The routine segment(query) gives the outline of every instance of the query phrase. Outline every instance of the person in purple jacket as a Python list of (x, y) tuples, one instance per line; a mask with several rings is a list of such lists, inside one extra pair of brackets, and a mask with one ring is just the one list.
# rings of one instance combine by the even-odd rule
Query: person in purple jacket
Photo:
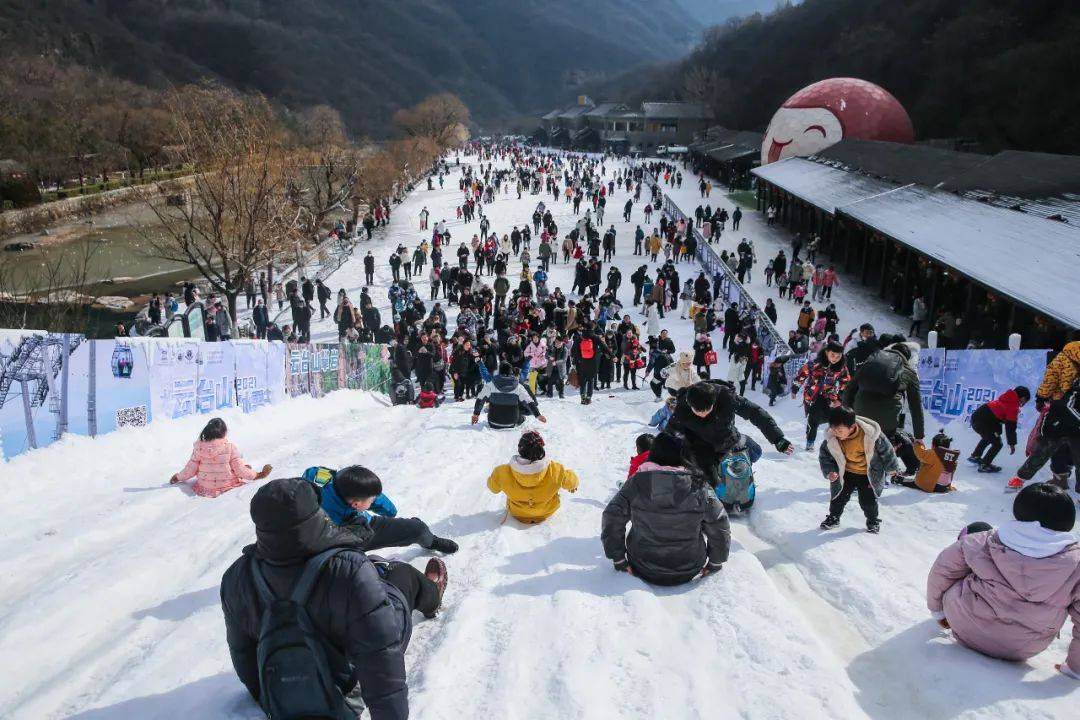
[(1025, 661), (1046, 649), (1062, 628), (1068, 615), (1073, 619), (1073, 635), (1065, 662), (1055, 666), (1061, 673), (1080, 681), (1080, 545), (1072, 532), (1076, 517), (1075, 503), (1066, 491), (1046, 483), (1029, 484), (1017, 495), (1013, 507), (1014, 519), (997, 529), (969, 526), (956, 542), (941, 552), (930, 571), (927, 587), (927, 605), (934, 618), (962, 644), (988, 656), (1008, 660)]

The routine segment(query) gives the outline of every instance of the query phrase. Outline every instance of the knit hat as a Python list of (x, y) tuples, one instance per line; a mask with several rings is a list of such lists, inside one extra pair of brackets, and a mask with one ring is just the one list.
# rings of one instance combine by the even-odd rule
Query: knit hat
[(250, 515), (258, 531), (278, 532), (295, 527), (320, 511), (319, 498), (313, 486), (305, 480), (298, 478), (283, 478), (273, 480), (262, 486), (253, 497), (250, 504)]

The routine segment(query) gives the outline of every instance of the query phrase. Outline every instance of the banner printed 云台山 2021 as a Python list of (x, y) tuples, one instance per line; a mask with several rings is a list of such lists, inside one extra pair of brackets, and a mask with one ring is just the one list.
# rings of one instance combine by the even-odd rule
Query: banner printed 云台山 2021
[[(971, 415), (979, 406), (1011, 388), (1022, 385), (1028, 387), (1033, 395), (1042, 379), (1046, 366), (1047, 350), (946, 350), (938, 348), (921, 350), (919, 356), (920, 389), (924, 411), (940, 423), (947, 424), (956, 420), (969, 423)], [(1021, 410), (1019, 427), (1030, 430), (1038, 415), (1030, 403)]]

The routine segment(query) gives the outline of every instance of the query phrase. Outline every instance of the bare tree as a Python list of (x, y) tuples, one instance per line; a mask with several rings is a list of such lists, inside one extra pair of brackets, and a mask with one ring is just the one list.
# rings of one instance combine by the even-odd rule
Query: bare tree
[(205, 85), (173, 91), (167, 102), (173, 121), (175, 138), (182, 161), (197, 170), (185, 192), (180, 185), (162, 184), (165, 193), (184, 193), (182, 203), (149, 196), (146, 202), (158, 221), (158, 226), (142, 228), (155, 256), (192, 265), (215, 289), (227, 298), (230, 315), (236, 317), (236, 298), (259, 267), (286, 246), (295, 231), (295, 187), (291, 182), (291, 161), (284, 130), (266, 100), (259, 96), (240, 96), (215, 85)]
[(467, 139), (468, 135), (467, 127), (470, 120), (470, 114), (466, 105), (454, 94), (444, 93), (427, 98), (411, 108), (399, 110), (394, 117), (394, 122), (411, 137), (427, 138), (433, 141), (440, 150), (445, 150)]

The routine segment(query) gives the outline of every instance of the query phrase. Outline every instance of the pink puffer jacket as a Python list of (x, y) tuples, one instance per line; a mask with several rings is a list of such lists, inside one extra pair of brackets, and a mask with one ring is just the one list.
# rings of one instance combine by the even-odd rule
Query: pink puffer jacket
[(1025, 660), (1045, 650), (1063, 627), (1067, 614), (1073, 618), (1073, 635), (1067, 658), (1068, 669), (1080, 676), (1080, 548), (1073, 534), (1046, 530), (1037, 523), (1011, 521), (998, 530), (967, 535), (939, 554), (930, 572), (927, 589), (927, 606), (937, 619), (944, 617), (961, 643), (989, 656), (1010, 660)]
[(530, 340), (526, 345), (524, 350), (523, 355), (530, 360), (530, 370), (540, 370), (545, 368), (547, 364), (547, 343), (542, 337), (539, 343), (535, 343)]
[(245, 464), (238, 449), (226, 437), (209, 441), (197, 441), (194, 445), (191, 458), (177, 476), (181, 482), (197, 477), (193, 491), (198, 495), (206, 497), (214, 497), (254, 479), (258, 473)]

